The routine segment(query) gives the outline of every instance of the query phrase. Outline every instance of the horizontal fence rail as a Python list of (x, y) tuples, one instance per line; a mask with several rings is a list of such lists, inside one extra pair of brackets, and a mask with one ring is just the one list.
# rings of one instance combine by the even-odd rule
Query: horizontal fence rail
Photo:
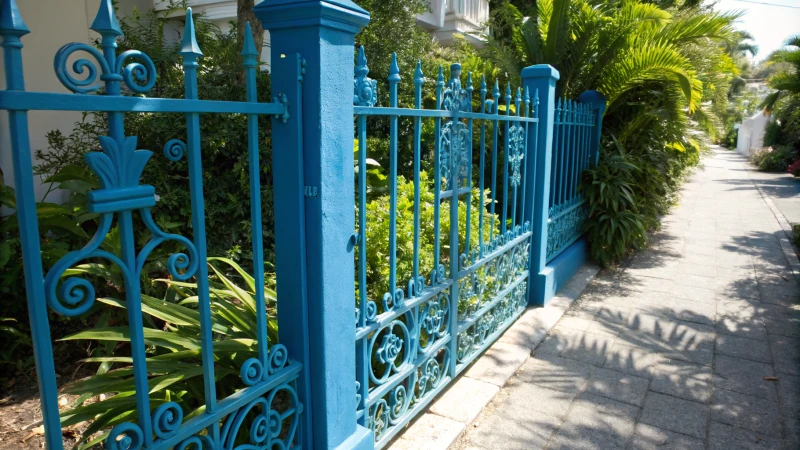
[(572, 100), (558, 99), (556, 103), (553, 130), (553, 136), (547, 235), (547, 262), (552, 261), (582, 235), (584, 224), (588, 216), (588, 209), (583, 195), (578, 189), (582, 172), (595, 164), (594, 145), (597, 138), (596, 131), (598, 110), (587, 104), (578, 103)]
[[(55, 56), (56, 77), (73, 95), (25, 92), (21, 37), (29, 33), (13, 0), (2, 1), (0, 27), (6, 72), (6, 90), (0, 90), (0, 108), (9, 111), (17, 212), (20, 224), (27, 297), (36, 357), (47, 449), (62, 450), (62, 424), (67, 427), (81, 408), (60, 416), (48, 310), (72, 319), (112, 305), (127, 311), (127, 322), (120, 317), (121, 327), (84, 330), (86, 337), (129, 342), (130, 357), (98, 358), (119, 371), (109, 372), (106, 378), (132, 372), (130, 394), (122, 395), (123, 377), (108, 385), (109, 398), (87, 406), (93, 413), (90, 427), (103, 435), (104, 449), (231, 449), (246, 445), (261, 448), (298, 448), (303, 445), (298, 429), (303, 406), (295, 388), (302, 364), (291, 359), (286, 347), (276, 342), (270, 345), (270, 316), (266, 303), (261, 192), (261, 166), (270, 162), (259, 160), (258, 115), (274, 116), (277, 123), (288, 121), (286, 99), (265, 104), (257, 101), (256, 78), (258, 55), (247, 23), (242, 54), (246, 97), (244, 102), (205, 101), (198, 98), (198, 65), (202, 53), (196, 41), (191, 11), (187, 10), (181, 51), (185, 90), (185, 99), (143, 98), (156, 84), (156, 67), (149, 56), (134, 49), (117, 54), (117, 39), (122, 35), (111, 0), (102, 0), (91, 28), (101, 35), (101, 49), (81, 43), (65, 44)], [(70, 251), (49, 268), (42, 261), (27, 116), (29, 109), (107, 112), (107, 136), (98, 136), (102, 151), (86, 153), (85, 161), (102, 186), (88, 193), (88, 210), (98, 218), (97, 231), (83, 248)], [(200, 113), (245, 113), (252, 237), (252, 269), (241, 276), (252, 281), (252, 293), (237, 291), (240, 300), (223, 310), (220, 286), (211, 286), (207, 250)], [(140, 183), (149, 161), (163, 157), (175, 164), (183, 159), (188, 173), (188, 189), (191, 195), (191, 238), (164, 231), (152, 217), (158, 196), (153, 186)], [(164, 142), (163, 153), (138, 149), (137, 136), (125, 136), (126, 113), (183, 113), (186, 121), (186, 135)], [(162, 256), (170, 287), (192, 283), (191, 308), (142, 295), (142, 281), (144, 264)], [(99, 294), (107, 291), (95, 275), (103, 264), (122, 278), (121, 299), (101, 298)], [(198, 375), (197, 392), (171, 394), (163, 388)], [(178, 317), (157, 328), (150, 323), (155, 310)], [(201, 407), (191, 410), (179, 403), (183, 394), (196, 396)], [(118, 237), (117, 249), (108, 249), (112, 234)], [(191, 331), (175, 332), (173, 328), (192, 325)], [(232, 359), (235, 369), (224, 366), (222, 359)], [(148, 350), (170, 348), (154, 356)]]
[[(413, 73), (414, 107), (398, 106), (398, 86), (402, 78), (394, 54), (389, 77), (389, 106), (378, 106), (377, 81), (370, 79), (363, 48), (358, 52), (354, 86), (355, 123), (357, 146), (356, 190), (357, 194), (356, 277), (357, 418), (360, 424), (373, 430), (377, 448), (382, 447), (517, 318), (527, 305), (527, 271), (531, 232), (530, 222), (521, 220), (532, 199), (525, 199), (525, 185), (533, 181), (523, 162), (537, 151), (528, 144), (527, 133), (538, 133), (538, 94), (507, 87), (503, 95), (496, 81), (491, 95), (483, 76), (476, 90), (470, 72), (462, 88), (460, 64), (452, 64), (447, 82), (440, 66), (428, 109), (423, 108), (423, 88), (426, 82), (420, 62)], [(377, 132), (388, 121), (388, 152), (369, 148), (371, 119)], [(389, 161), (385, 188), (372, 180), (369, 170), (378, 159)], [(399, 152), (406, 144), (413, 148), (413, 152)]]

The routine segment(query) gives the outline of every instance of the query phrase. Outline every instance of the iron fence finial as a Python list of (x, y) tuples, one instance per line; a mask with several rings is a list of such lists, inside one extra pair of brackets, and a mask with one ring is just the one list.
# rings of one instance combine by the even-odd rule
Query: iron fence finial
[(180, 53), (185, 59), (191, 58), (193, 60), (198, 58), (204, 54), (201, 51), (197, 42), (192, 12), (191, 8), (187, 8), (186, 15), (186, 21)]
[(0, 35), (4, 36), (9, 35), (20, 37), (29, 33), (30, 31), (23, 20), (15, 0), (2, 0), (2, 4), (0, 7)]

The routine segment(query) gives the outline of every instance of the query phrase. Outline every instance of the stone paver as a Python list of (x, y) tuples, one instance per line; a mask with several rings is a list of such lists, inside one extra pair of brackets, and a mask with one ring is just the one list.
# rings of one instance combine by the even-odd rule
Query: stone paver
[[(799, 265), (785, 250), (783, 232), (772, 205), (752, 183), (757, 179), (762, 187), (775, 175), (751, 172), (740, 156), (717, 148), (685, 185), (678, 205), (662, 221), (662, 229), (651, 238), (651, 248), (624, 264), (621, 270), (601, 272), (547, 335), (492, 402), (452, 448), (460, 449), (632, 449), (795, 450), (800, 448), (800, 285), (793, 270)], [(537, 343), (544, 335), (541, 326), (531, 330)], [(800, 208), (795, 198), (793, 203), (781, 202), (782, 208)], [(525, 343), (523, 331), (513, 338)]]

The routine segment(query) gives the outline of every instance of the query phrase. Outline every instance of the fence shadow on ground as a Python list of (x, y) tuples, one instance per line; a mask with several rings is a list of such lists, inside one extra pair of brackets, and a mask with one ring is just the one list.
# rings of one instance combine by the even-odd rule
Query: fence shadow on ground
[[(800, 295), (793, 295), (798, 288), (774, 234), (763, 231), (735, 234), (715, 247), (723, 259), (715, 278), (709, 278), (709, 286), (689, 286), (685, 292), (675, 279), (694, 274), (677, 272), (670, 279), (667, 274), (681, 256), (684, 238), (665, 232), (657, 234), (648, 253), (636, 258), (625, 270), (618, 273), (602, 272), (512, 378), (456, 448), (571, 449), (660, 448), (667, 440), (678, 448), (703, 448), (707, 437), (706, 418), (713, 423), (711, 433), (734, 433), (727, 425), (759, 422), (745, 406), (734, 403), (714, 405), (713, 386), (724, 374), (714, 373), (715, 347), (718, 338), (742, 337), (767, 343), (773, 360), (793, 361), (800, 367), (800, 345)], [(753, 380), (761, 385), (753, 388), (778, 392), (775, 410), (787, 432), (800, 426), (800, 377), (777, 373), (779, 380)], [(782, 437), (744, 431), (763, 440), (764, 448), (782, 448)], [(675, 434), (645, 424), (668, 420), (688, 434)], [(714, 295), (707, 298), (700, 293), (713, 289)], [(691, 297), (694, 288), (699, 297)]]

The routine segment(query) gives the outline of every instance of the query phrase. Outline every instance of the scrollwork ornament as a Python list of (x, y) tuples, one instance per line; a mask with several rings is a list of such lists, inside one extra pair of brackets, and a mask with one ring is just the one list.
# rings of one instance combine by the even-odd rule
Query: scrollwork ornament
[(240, 369), (240, 377), (243, 383), (248, 386), (252, 386), (263, 380), (264, 370), (262, 362), (256, 358), (248, 358), (242, 365)]
[(268, 355), (269, 363), (269, 373), (273, 374), (286, 366), (289, 360), (289, 354), (288, 350), (284, 345), (280, 344), (274, 344), (269, 350), (269, 357)]
[(405, 298), (405, 294), (403, 290), (399, 288), (395, 288), (394, 295), (388, 292), (383, 295), (383, 301), (384, 311), (389, 311), (402, 304)]
[(412, 340), (408, 326), (400, 320), (394, 320), (372, 335), (368, 352), (375, 357), (369, 359), (370, 378), (374, 384), (384, 384), (392, 375), (400, 372), (406, 363), (412, 356), (410, 351)]
[[(299, 422), (299, 416), (302, 412), (303, 406), (299, 401), (295, 389), (289, 384), (285, 383), (275, 388), (265, 396), (257, 398), (228, 416), (222, 428), (221, 433), (222, 448), (234, 450), (270, 449), (277, 449), (284, 450), (292, 447)], [(249, 424), (248, 443), (234, 446), (238, 439), (240, 430), (245, 421), (254, 411), (258, 412)], [(285, 392), (288, 396), (288, 405), (282, 406), (282, 413), (274, 409), (276, 395), (281, 392)], [(284, 431), (283, 426), (288, 418), (292, 418), (288, 429)]]
[(137, 424), (130, 422), (126, 422), (113, 427), (105, 441), (104, 445), (107, 450), (138, 450), (142, 449), (144, 442), (144, 436), (142, 430)]
[(381, 399), (372, 406), (372, 411), (370, 415), (370, 419), (368, 425), (373, 431), (377, 442), (387, 430), (389, 426), (389, 406), (385, 400)]
[(370, 107), (377, 104), (378, 96), (377, 81), (368, 77), (369, 69), (367, 65), (367, 60), (365, 56), (363, 46), (359, 48), (357, 60), (357, 64), (355, 69), (354, 92), (353, 102), (355, 106), (365, 106)]
[(187, 147), (184, 141), (177, 139), (172, 139), (167, 142), (164, 146), (163, 151), (164, 155), (171, 161), (175, 162), (181, 160), (185, 152)]
[[(69, 43), (60, 48), (55, 55), (54, 64), (56, 75), (60, 82), (72, 92), (84, 94), (98, 91), (101, 87), (101, 81), (107, 84), (123, 82), (127, 88), (136, 93), (143, 94), (149, 92), (155, 84), (157, 71), (154, 64), (149, 56), (139, 50), (128, 50), (116, 56), (111, 64), (98, 49), (83, 43)], [(86, 75), (81, 79), (75, 78), (69, 71), (69, 60), (76, 52), (84, 52), (91, 56), (97, 64), (85, 58), (76, 59), (71, 65), (72, 72), (81, 76)], [(130, 60), (134, 61), (125, 65)]]
[(152, 417), (153, 431), (159, 439), (166, 439), (170, 437), (178, 430), (182, 423), (183, 419), (183, 411), (177, 403), (173, 402), (169, 402), (159, 406), (155, 411)]
[(391, 425), (395, 425), (403, 416), (407, 409), (410, 403), (410, 398), (407, 394), (406, 387), (402, 384), (400, 384), (394, 388), (391, 393), (389, 402), (390, 410), (389, 419)]
[(524, 157), (523, 149), (524, 147), (525, 129), (518, 125), (512, 125), (509, 130), (509, 161), (511, 164), (511, 174), (510, 181), (512, 186), (515, 187), (519, 186), (521, 179), (521, 163)]
[(72, 64), (72, 71), (78, 75), (83, 75), (86, 71), (86, 76), (82, 79), (77, 79), (70, 74), (68, 70), (68, 61), (73, 54), (79, 52), (84, 52), (91, 56), (100, 66), (99, 73), (106, 74), (110, 72), (109, 65), (100, 51), (96, 48), (87, 44), (81, 43), (70, 43), (60, 48), (55, 55), (54, 65), (57, 78), (69, 90), (76, 93), (88, 93), (97, 91), (101, 87), (97, 77), (98, 73), (98, 67), (88, 59), (84, 58), (76, 59)]
[(175, 446), (174, 450), (212, 450), (213, 446), (213, 442), (209, 435), (196, 435), (188, 438), (183, 441)]

